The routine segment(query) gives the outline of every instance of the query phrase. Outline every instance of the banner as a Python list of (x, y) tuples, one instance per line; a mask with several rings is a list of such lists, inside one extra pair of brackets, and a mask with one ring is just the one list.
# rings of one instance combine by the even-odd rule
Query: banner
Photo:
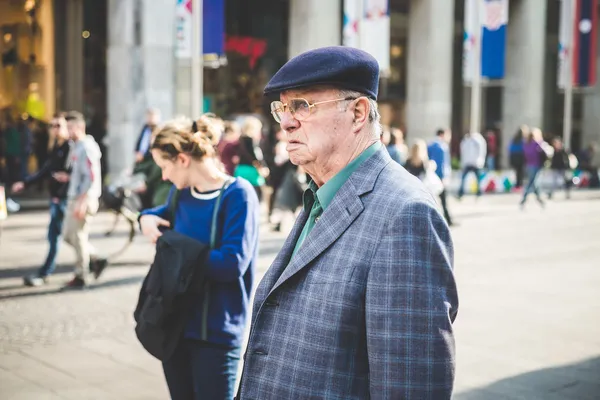
[[(224, 54), (225, 34), (225, 19), (224, 0), (203, 0), (203, 21), (202, 25), (203, 37), (203, 54), (216, 54), (220, 55)], [(176, 58), (191, 58), (192, 54), (192, 29), (193, 25), (192, 0), (177, 0), (176, 13)]]
[(375, 57), (379, 64), (380, 70), (385, 71), (389, 70), (390, 66), (390, 23), (389, 0), (344, 0), (343, 37), (343, 45), (361, 49), (369, 53)]
[(598, 8), (598, 4), (597, 0), (576, 0), (575, 23), (573, 49), (573, 83), (575, 87), (586, 87), (593, 86), (596, 81), (596, 67), (598, 54), (597, 50)]
[(564, 89), (566, 82), (567, 71), (566, 67), (567, 57), (571, 47), (570, 34), (572, 21), (571, 2), (574, 0), (561, 0), (560, 9), (559, 32), (558, 70), (557, 83), (559, 88)]
[(476, 6), (475, 1), (483, 2), (480, 0), (465, 0), (464, 32), (463, 35), (463, 79), (465, 83), (472, 83), (474, 66), (474, 55), (476, 43), (476, 34), (480, 26), (480, 19), (476, 15), (475, 8)]
[(500, 79), (504, 78), (505, 74), (506, 33), (509, 16), (509, 0), (486, 0), (483, 10), (482, 32), (481, 73), (482, 77), (489, 79)]
[[(465, 0), (465, 18), (464, 22), (465, 30), (463, 36), (463, 78), (465, 82), (471, 82), (473, 77), (474, 63), (474, 56), (477, 32), (479, 33), (481, 44), (481, 77), (489, 79), (502, 79), (505, 75), (505, 59), (507, 26), (509, 18), (509, 0)], [(475, 12), (479, 5), (479, 13)]]
[(192, 50), (192, 0), (177, 0), (176, 13), (176, 58), (191, 58)]

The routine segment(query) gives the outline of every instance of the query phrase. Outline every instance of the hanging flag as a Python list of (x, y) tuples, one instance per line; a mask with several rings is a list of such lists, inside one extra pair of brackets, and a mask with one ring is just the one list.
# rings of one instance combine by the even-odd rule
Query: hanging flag
[(358, 28), (360, 16), (358, 0), (344, 0), (343, 19), (343, 38), (342, 42), (344, 46), (359, 48)]
[[(465, 12), (463, 42), (463, 80), (468, 83), (472, 81), (474, 66), (474, 55), (478, 32), (481, 40), (481, 77), (489, 79), (502, 79), (505, 75), (506, 34), (509, 15), (509, 0), (465, 0)], [(479, 13), (476, 13), (476, 2), (479, 2)]]
[(464, 82), (468, 83), (472, 82), (474, 66), (474, 56), (476, 41), (476, 36), (477, 30), (480, 25), (480, 21), (475, 12), (476, 1), (482, 1), (480, 0), (465, 0), (465, 13), (464, 22), (463, 45), (463, 78)]
[(382, 71), (387, 71), (390, 67), (390, 23), (389, 0), (344, 0), (343, 31), (343, 45), (353, 47), (359, 48), (373, 55), (377, 60)]
[(598, 0), (576, 0), (574, 35), (573, 48), (573, 85), (576, 87), (586, 87), (593, 86), (596, 81), (597, 45), (598, 13)]
[[(203, 0), (203, 22), (202, 26), (203, 44), (203, 54), (215, 54), (220, 55), (224, 54), (225, 36), (225, 19), (224, 0)], [(192, 52), (192, 0), (177, 0), (176, 13), (176, 54), (177, 58), (191, 58)]]
[(571, 50), (571, 44), (570, 35), (572, 22), (571, 3), (574, 0), (561, 0), (560, 12), (559, 29), (558, 69), (558, 81), (557, 83), (559, 88), (564, 88), (566, 83), (567, 70), (566, 65), (568, 54)]
[(504, 78), (505, 72), (506, 33), (508, 21), (509, 0), (486, 0), (483, 9), (482, 31), (481, 72), (482, 77), (489, 79), (500, 79)]
[(203, 36), (203, 53), (206, 54), (224, 55), (225, 37), (225, 9), (224, 0), (203, 0), (204, 7), (203, 12), (203, 22), (202, 26)]

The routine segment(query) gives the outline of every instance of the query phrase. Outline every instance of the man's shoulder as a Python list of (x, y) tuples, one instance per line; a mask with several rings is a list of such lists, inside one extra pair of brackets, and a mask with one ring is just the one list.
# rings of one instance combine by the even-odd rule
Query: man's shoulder
[(382, 201), (395, 208), (399, 209), (408, 204), (415, 202), (425, 202), (429, 204), (435, 203), (434, 198), (419, 179), (411, 174), (403, 167), (395, 163), (389, 163), (381, 172), (378, 177), (375, 185), (373, 191), (375, 202)]

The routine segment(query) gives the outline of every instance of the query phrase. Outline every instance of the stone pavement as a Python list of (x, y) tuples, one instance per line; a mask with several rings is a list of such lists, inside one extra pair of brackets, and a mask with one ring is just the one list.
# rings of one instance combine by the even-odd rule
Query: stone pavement
[[(563, 201), (561, 194), (543, 210), (531, 199), (525, 211), (519, 211), (515, 195), (485, 197), (478, 200), (471, 197), (451, 202), (452, 211), (460, 225), (452, 230), (457, 254), (455, 265), (461, 305), (456, 323), (457, 357), (456, 399), (596, 399), (600, 397), (600, 303), (597, 295), (600, 284), (600, 192), (576, 192), (572, 201)], [(159, 362), (145, 352), (134, 337), (132, 314), (140, 284), (154, 253), (151, 247), (140, 235), (91, 290), (81, 293), (57, 293), (59, 285), (70, 277), (71, 250), (65, 245), (60, 253), (58, 270), (48, 286), (36, 289), (22, 288), (21, 276), (34, 271), (46, 252), (45, 228), (48, 218), (44, 211), (12, 215), (4, 224), (0, 238), (0, 399), (167, 399), (168, 395)], [(103, 235), (111, 223), (111, 215), (101, 213), (93, 227), (93, 241), (101, 251), (115, 251), (126, 238), (124, 223), (110, 239)], [(269, 232), (265, 227), (261, 241), (260, 275), (266, 270), (282, 243), (284, 235)]]

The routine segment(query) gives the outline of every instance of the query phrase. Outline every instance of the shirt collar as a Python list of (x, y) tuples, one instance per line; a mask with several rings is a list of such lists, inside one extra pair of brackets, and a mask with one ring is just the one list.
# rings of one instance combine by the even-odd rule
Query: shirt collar
[(324, 211), (331, 203), (339, 190), (353, 173), (355, 171), (369, 158), (377, 152), (382, 146), (381, 142), (377, 141), (366, 149), (320, 188), (311, 180), (309, 183), (309, 188), (304, 192), (303, 201), (304, 209), (308, 211), (311, 208), (314, 201), (318, 201)]

